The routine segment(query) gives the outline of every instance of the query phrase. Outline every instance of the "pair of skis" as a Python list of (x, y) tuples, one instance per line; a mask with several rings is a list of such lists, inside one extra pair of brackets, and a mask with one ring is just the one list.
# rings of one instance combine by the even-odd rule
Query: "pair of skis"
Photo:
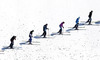
[(0, 51), (1, 52), (3, 52), (8, 49), (14, 49), (18, 50), (22, 48), (23, 47), (19, 47), (13, 46), (15, 47), (11, 48), (8, 46), (3, 46), (3, 47)]

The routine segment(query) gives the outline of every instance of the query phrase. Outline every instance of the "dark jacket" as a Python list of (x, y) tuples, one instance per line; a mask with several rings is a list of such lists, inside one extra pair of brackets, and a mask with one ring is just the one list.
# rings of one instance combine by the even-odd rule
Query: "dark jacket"
[(29, 37), (33, 37), (32, 36), (34, 30), (31, 30), (33, 31), (30, 31), (29, 36)]
[(16, 40), (16, 36), (13, 36), (10, 40), (13, 44), (14, 40), (15, 38)]
[(92, 11), (90, 12), (88, 17), (91, 18), (92, 16), (92, 12), (94, 11)]
[(43, 26), (43, 31), (46, 31), (47, 28), (48, 30), (47, 25), (47, 24)]

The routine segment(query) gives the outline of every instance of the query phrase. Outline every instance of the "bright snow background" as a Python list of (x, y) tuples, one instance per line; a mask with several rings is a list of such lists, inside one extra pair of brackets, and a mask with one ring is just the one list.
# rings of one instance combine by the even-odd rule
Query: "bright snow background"
[(89, 12), (92, 10), (93, 10), (93, 14), (92, 19), (94, 21), (98, 21), (100, 18), (99, 13), (100, 15), (100, 0), (0, 0), (0, 48), (2, 49), (3, 46), (8, 46), (10, 43), (10, 38), (14, 35), (18, 36), (14, 46), (18, 46), (23, 48), (20, 50), (5, 50), (5, 52), (0, 52), (0, 60), (100, 60), (100, 36), (100, 26), (85, 26), (85, 28), (83, 28), (87, 30), (72, 31), (70, 36), (65, 35), (59, 35), (54, 37), (56, 38), (38, 39), (33, 38), (33, 43), (34, 44), (38, 44), (34, 42), (38, 41), (40, 45), (20, 45), (19, 43), (23, 42), (21, 41), (26, 41), (29, 39), (28, 35), (31, 30), (35, 30), (36, 31), (32, 34), (35, 35), (33, 36), (42, 34), (42, 28), (45, 23), (48, 23), (49, 33), (50, 34), (53, 32), (57, 32), (59, 29), (59, 24), (63, 21), (65, 21), (64, 28), (65, 33), (67, 29), (70, 29), (67, 27), (71, 27), (75, 25), (75, 22), (76, 18), (80, 16), (80, 21), (87, 21)]

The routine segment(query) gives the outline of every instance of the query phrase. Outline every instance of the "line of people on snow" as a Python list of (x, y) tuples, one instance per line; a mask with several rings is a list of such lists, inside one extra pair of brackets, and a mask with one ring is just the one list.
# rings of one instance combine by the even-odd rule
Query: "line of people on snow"
[[(46, 30), (50, 28), (47, 28), (48, 24), (45, 24), (43, 27), (43, 34), (40, 36), (43, 36), (43, 38), (46, 38), (46, 33), (47, 35)], [(16, 41), (16, 36), (13, 36), (10, 40), (11, 42), (9, 46), (12, 50), (13, 49), (14, 41), (15, 39)], [(91, 19), (93, 11), (91, 11), (88, 16), (90, 18), (84, 23), (89, 23), (87, 24), (91, 25), (92, 17)], [(29, 36), (29, 40), (26, 42), (29, 42), (29, 44), (33, 44), (30, 42), (32, 42), (32, 38), (33, 36), (32, 35), (34, 31), (33, 29), (32, 31), (30, 31)], [(78, 17), (75, 22), (76, 22), (75, 26), (72, 28), (75, 28), (75, 30), (78, 30), (79, 21), (80, 17)], [(63, 24), (66, 22), (61, 22), (61, 24), (59, 26), (60, 28), (58, 32), (56, 33), (62, 34), (62, 28), (64, 28)]]

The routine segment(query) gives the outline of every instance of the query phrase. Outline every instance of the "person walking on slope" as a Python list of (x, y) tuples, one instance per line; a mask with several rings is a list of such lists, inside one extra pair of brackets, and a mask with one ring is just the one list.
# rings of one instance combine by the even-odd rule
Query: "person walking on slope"
[(46, 38), (46, 30), (48, 29), (47, 26), (49, 24), (45, 24), (43, 27), (43, 34), (40, 36), (45, 36), (42, 38)]
[(76, 29), (74, 30), (78, 30), (78, 26), (80, 17), (79, 16), (76, 20), (76, 23), (74, 27), (72, 27)]
[(16, 41), (16, 36), (13, 36), (10, 40), (11, 42), (9, 47), (12, 49), (13, 49), (14, 41), (15, 39)]
[(60, 28), (58, 32), (60, 34), (62, 34), (62, 28), (64, 28), (63, 24), (66, 22), (62, 22), (59, 26)]
[(32, 35), (34, 31), (33, 29), (31, 32), (30, 30), (29, 37), (29, 42), (28, 40), (29, 44), (33, 44), (30, 42), (32, 42), (32, 38), (33, 36)]
[(89, 17), (88, 21), (86, 21), (87, 24), (89, 21), (89, 26), (91, 24), (92, 18), (91, 19), (93, 11), (91, 11), (88, 16)]

